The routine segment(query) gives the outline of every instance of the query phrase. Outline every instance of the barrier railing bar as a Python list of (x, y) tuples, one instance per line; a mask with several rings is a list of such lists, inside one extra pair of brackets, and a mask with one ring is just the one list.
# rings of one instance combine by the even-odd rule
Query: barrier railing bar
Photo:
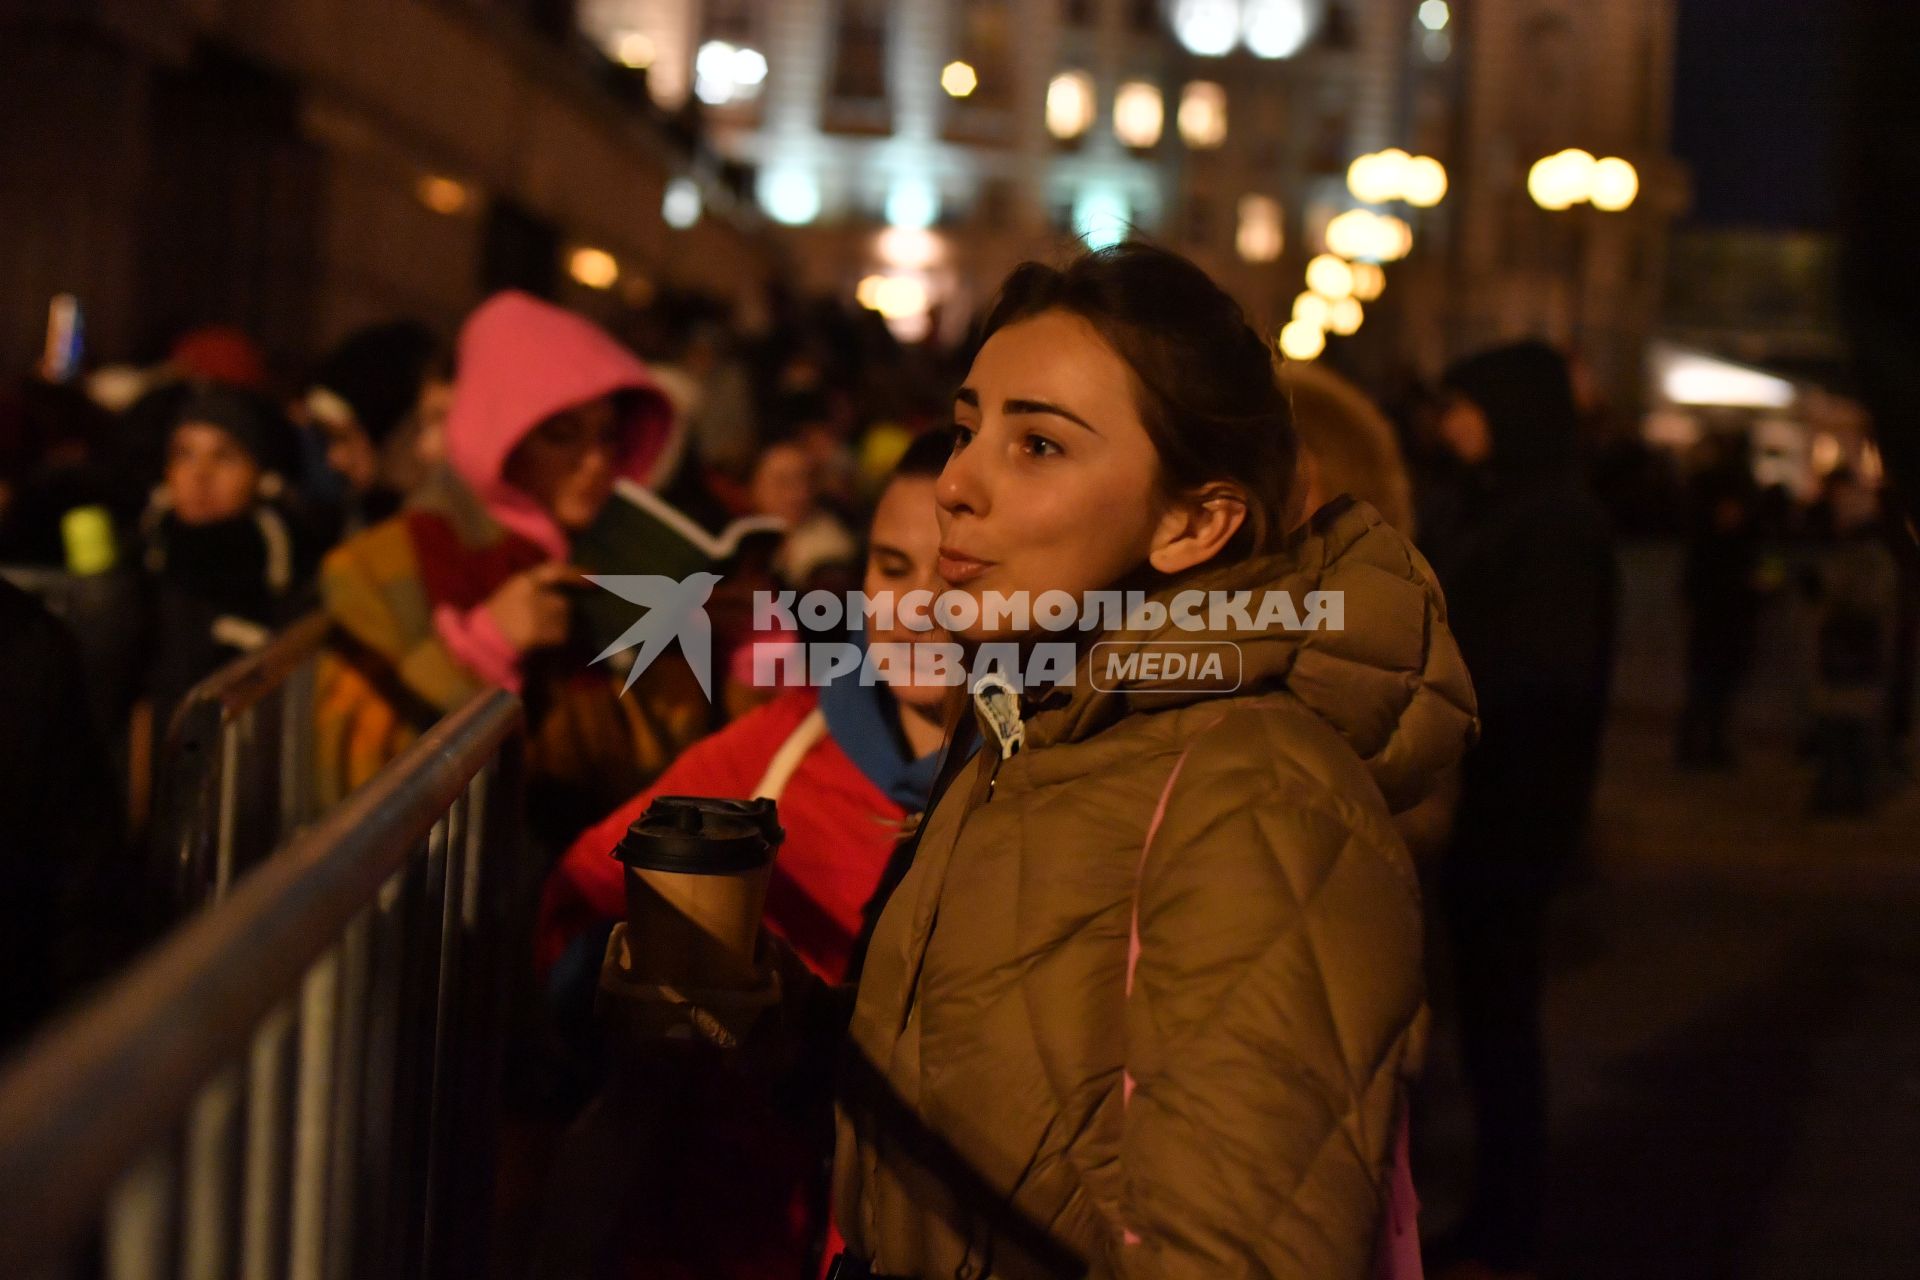
[(235, 718), (271, 694), (326, 645), (332, 622), (324, 612), (313, 612), (285, 626), (263, 649), (233, 661), (197, 685), (188, 697), (214, 701), (222, 705), (225, 719)]
[(417, 852), (419, 843), (516, 729), (522, 716), (517, 698), (500, 690), (476, 699), (429, 730), (398, 762), (241, 879), (224, 903), (189, 920), (98, 999), (47, 1030), (0, 1079), (0, 1219), (0, 1275), (26, 1272), (72, 1240), (131, 1159), (171, 1136), (179, 1117), (208, 1075), (247, 1046), (259, 1021), (303, 983), (309, 970), (333, 949), (351, 920)]

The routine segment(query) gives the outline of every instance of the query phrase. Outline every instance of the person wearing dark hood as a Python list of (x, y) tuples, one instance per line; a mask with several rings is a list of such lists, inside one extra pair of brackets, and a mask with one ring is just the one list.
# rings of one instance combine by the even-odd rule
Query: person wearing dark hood
[(163, 737), (173, 709), (193, 685), (233, 657), (264, 645), (273, 628), (292, 617), (312, 567), (311, 542), (291, 508), (289, 477), (297, 473), (297, 443), (290, 423), (264, 397), (232, 387), (205, 385), (190, 388), (174, 412), (167, 437), (163, 479), (142, 519), (143, 561), (151, 593), (152, 651), (147, 687), (156, 739)]
[(406, 493), (389, 456), (400, 429), (416, 417), (437, 358), (438, 343), (427, 327), (408, 320), (360, 328), (341, 343), (319, 365), (300, 408), (324, 455), (325, 470), (343, 491), (337, 494), (343, 532), (351, 534), (396, 514)]
[(1461, 1229), (1436, 1260), (1480, 1267), (1462, 1274), (1530, 1274), (1538, 1248), (1546, 1148), (1545, 1074), (1539, 1024), (1540, 954), (1544, 908), (1580, 844), (1595, 780), (1610, 677), (1617, 574), (1610, 523), (1577, 471), (1576, 404), (1565, 358), (1544, 343), (1526, 342), (1478, 354), (1448, 370), (1440, 434), (1463, 465), (1456, 522), (1425, 545), (1446, 592), (1448, 617), (1475, 682), (1483, 728), (1480, 745), (1466, 758), (1454, 834), (1438, 869), (1438, 896), (1455, 959), (1461, 1045), (1476, 1123), (1476, 1190)]

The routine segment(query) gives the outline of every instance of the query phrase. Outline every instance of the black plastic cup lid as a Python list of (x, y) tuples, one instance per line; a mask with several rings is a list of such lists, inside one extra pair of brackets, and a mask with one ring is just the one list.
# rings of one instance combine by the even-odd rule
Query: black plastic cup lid
[(630, 868), (688, 874), (730, 874), (758, 869), (768, 864), (784, 838), (773, 799), (738, 800), (688, 796), (665, 796), (654, 799), (638, 821), (632, 823), (613, 855)]

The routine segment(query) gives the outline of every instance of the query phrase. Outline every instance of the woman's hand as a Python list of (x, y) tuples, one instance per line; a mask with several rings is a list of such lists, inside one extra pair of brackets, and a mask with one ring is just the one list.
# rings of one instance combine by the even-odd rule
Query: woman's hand
[(581, 572), (573, 566), (550, 561), (509, 578), (483, 605), (505, 638), (521, 653), (560, 644), (567, 638), (570, 626), (570, 610), (563, 586), (581, 579)]

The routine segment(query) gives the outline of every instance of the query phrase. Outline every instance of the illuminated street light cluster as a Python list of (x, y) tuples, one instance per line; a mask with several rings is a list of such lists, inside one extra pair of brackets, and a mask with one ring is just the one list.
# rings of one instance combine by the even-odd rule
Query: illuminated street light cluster
[(1241, 43), (1255, 56), (1265, 59), (1291, 58), (1305, 46), (1319, 25), (1320, 7), (1305, 0), (1173, 0), (1169, 14), (1176, 37), (1189, 52), (1200, 56), (1223, 57)]
[(929, 305), (929, 294), (925, 281), (918, 276), (905, 274), (874, 274), (861, 279), (856, 290), (856, 298), (860, 305), (891, 320), (925, 313)]
[(1380, 263), (1401, 260), (1411, 251), (1413, 240), (1411, 228), (1404, 220), (1392, 215), (1378, 214), (1366, 209), (1352, 209), (1335, 216), (1327, 225), (1325, 239), (1328, 250), (1339, 257), (1358, 262)]
[(1414, 156), (1398, 148), (1389, 148), (1379, 152), (1362, 155), (1352, 162), (1347, 173), (1347, 186), (1356, 199), (1369, 204), (1379, 204), (1400, 200), (1417, 208), (1430, 208), (1440, 203), (1448, 191), (1448, 177), (1441, 163), (1431, 156)]
[(768, 75), (768, 60), (757, 50), (714, 39), (702, 45), (697, 52), (695, 60), (695, 95), (706, 105), (717, 106), (756, 96)]
[(1629, 162), (1619, 157), (1597, 158), (1585, 150), (1569, 148), (1536, 161), (1528, 172), (1527, 187), (1529, 195), (1543, 209), (1560, 211), (1579, 203), (1590, 203), (1597, 209), (1609, 212), (1625, 211), (1634, 201), (1640, 188), (1637, 172)]
[(1277, 341), (1281, 351), (1290, 360), (1311, 361), (1323, 353), (1327, 332), (1349, 337), (1358, 331), (1364, 320), (1364, 303), (1380, 298), (1385, 286), (1384, 270), (1375, 263), (1346, 260), (1333, 253), (1321, 253), (1308, 262), (1306, 272), (1307, 289), (1296, 296), (1289, 321), (1280, 330)]

